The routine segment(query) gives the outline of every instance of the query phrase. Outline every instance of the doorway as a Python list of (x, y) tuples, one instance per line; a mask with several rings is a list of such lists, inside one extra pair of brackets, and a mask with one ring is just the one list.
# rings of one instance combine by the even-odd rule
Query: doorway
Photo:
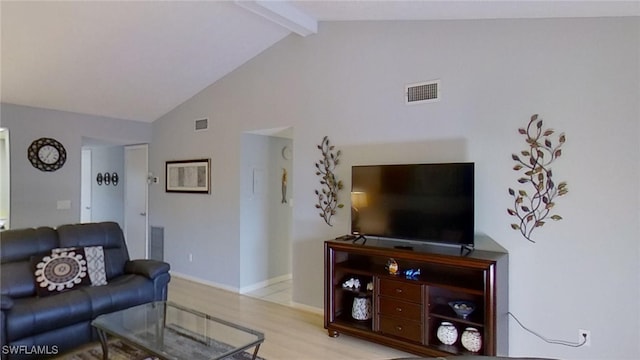
[(124, 157), (125, 168), (124, 173), (124, 195), (125, 199), (124, 208), (124, 217), (125, 221), (124, 232), (129, 254), (131, 259), (144, 259), (148, 258), (148, 160), (148, 144), (125, 146)]
[(88, 148), (83, 148), (81, 151), (81, 204), (80, 223), (88, 223), (92, 221), (92, 175), (92, 150)]
[[(124, 224), (124, 191), (121, 179), (124, 171), (124, 146), (104, 142), (100, 142), (95, 139), (83, 139), (84, 143), (81, 152), (81, 159), (80, 222), (84, 223), (91, 222), (115, 221), (123, 228)], [(111, 181), (112, 177), (116, 181)]]
[[(123, 231), (131, 259), (139, 259), (148, 258), (148, 203), (148, 185), (147, 181), (148, 167), (148, 144), (130, 145), (116, 144), (107, 140), (91, 138), (83, 138), (81, 177), (81, 222), (113, 221), (118, 223)], [(109, 182), (104, 181), (109, 174)]]
[[(292, 175), (293, 159), (293, 128), (280, 128), (242, 133), (241, 150), (240, 249), (240, 293), (280, 303), (291, 304), (293, 204), (293, 179)], [(280, 294), (276, 297), (266, 297), (276, 292)]]
[(0, 128), (0, 230), (10, 228), (10, 162), (9, 131), (5, 128)]

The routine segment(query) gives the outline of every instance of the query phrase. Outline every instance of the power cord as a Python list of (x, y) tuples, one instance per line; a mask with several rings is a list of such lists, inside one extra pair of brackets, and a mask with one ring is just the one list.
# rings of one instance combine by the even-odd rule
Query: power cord
[(538, 333), (530, 329), (523, 325), (521, 321), (512, 313), (508, 311), (508, 313), (518, 324), (521, 327), (528, 332), (536, 336), (546, 342), (552, 344), (556, 344), (571, 347), (581, 347), (585, 345), (587, 341), (587, 335), (583, 334), (583, 342), (572, 342), (561, 340), (549, 339)]

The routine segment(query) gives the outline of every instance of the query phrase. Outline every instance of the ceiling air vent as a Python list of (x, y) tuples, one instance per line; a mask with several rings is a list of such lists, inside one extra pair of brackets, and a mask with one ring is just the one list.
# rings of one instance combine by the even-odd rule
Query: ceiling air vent
[(439, 101), (440, 99), (440, 80), (434, 80), (426, 82), (410, 84), (405, 86), (405, 98), (406, 104), (416, 104)]
[(195, 120), (195, 124), (194, 129), (196, 131), (203, 131), (208, 130), (208, 119), (206, 118), (202, 119), (199, 119)]

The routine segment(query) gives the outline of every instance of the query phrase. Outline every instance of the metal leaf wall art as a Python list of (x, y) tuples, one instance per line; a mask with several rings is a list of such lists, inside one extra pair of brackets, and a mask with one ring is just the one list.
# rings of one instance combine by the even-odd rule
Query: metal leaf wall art
[(559, 135), (555, 143), (549, 138), (556, 132), (551, 129), (543, 129), (543, 121), (535, 113), (531, 118), (526, 128), (518, 129), (519, 133), (525, 136), (528, 149), (522, 151), (518, 154), (512, 154), (512, 158), (516, 163), (512, 170), (519, 171), (522, 175), (517, 182), (530, 188), (529, 192), (523, 189), (516, 190), (508, 188), (509, 195), (514, 199), (513, 208), (508, 208), (508, 214), (516, 218), (516, 222), (511, 224), (512, 229), (517, 230), (528, 240), (535, 243), (531, 236), (534, 230), (545, 225), (547, 218), (556, 221), (563, 219), (559, 214), (550, 214), (555, 208), (555, 199), (568, 193), (567, 182), (555, 183), (550, 165), (562, 155), (561, 148), (567, 139), (563, 133)]
[(335, 146), (331, 145), (327, 136), (325, 136), (322, 141), (317, 147), (322, 153), (322, 157), (319, 161), (315, 163), (316, 171), (316, 175), (320, 177), (320, 183), (322, 187), (320, 190), (314, 190), (319, 202), (314, 207), (320, 210), (319, 214), (329, 226), (332, 226), (331, 222), (332, 218), (336, 213), (336, 208), (342, 208), (345, 206), (338, 202), (338, 191), (342, 189), (343, 185), (342, 181), (338, 181), (335, 176), (334, 171), (336, 167), (340, 162), (339, 158), (341, 154), (340, 150), (335, 151)]

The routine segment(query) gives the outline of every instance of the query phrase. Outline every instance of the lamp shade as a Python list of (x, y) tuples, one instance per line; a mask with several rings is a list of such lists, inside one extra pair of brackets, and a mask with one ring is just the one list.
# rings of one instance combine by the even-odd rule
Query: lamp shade
[(351, 192), (351, 206), (357, 209), (358, 208), (368, 207), (368, 203), (367, 194), (364, 192)]

